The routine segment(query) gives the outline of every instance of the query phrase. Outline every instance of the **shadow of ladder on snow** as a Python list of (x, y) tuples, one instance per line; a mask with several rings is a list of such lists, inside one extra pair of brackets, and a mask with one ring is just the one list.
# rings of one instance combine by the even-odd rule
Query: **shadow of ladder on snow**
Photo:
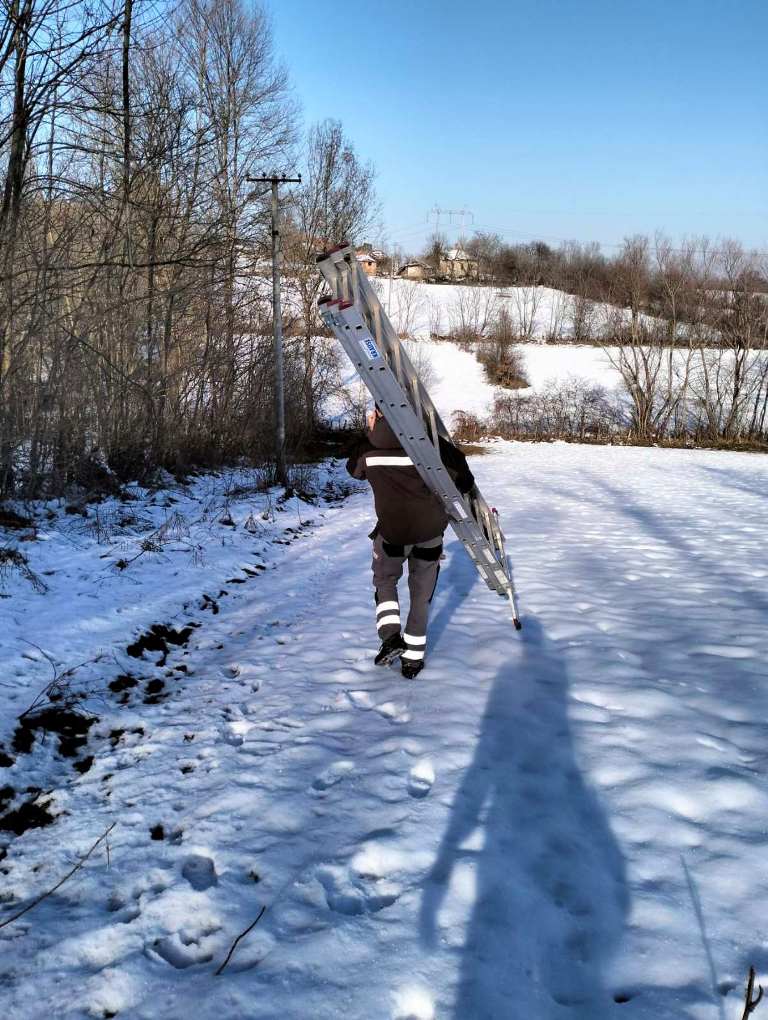
[(566, 708), (568, 677), (563, 658), (545, 635), (538, 620), (527, 615), (518, 648), (500, 668), (491, 686), (474, 755), (452, 803), (450, 819), (424, 889), (420, 915), (420, 934), (424, 945), (436, 945), (441, 909), (453, 909), (449, 885), (454, 877), (463, 888), (474, 882), (475, 897), (458, 960), (458, 975), (453, 1014), (454, 1020), (497, 1020), (522, 1016), (540, 1019), (563, 1016), (563, 1006), (572, 1020), (594, 1020), (617, 1001), (603, 986), (602, 971), (622, 934), (628, 905), (624, 860), (597, 798), (584, 782), (577, 765)]

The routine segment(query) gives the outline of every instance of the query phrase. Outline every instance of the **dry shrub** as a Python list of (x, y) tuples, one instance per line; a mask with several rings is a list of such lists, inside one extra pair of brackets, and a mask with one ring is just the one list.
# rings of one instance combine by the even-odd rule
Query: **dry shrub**
[(462, 411), (456, 411), (454, 417), (454, 426), (452, 435), (455, 442), (461, 443), (463, 445), (475, 443), (487, 434), (487, 429), (483, 420), (476, 415)]
[(621, 409), (602, 387), (592, 385), (585, 380), (574, 378), (551, 384), (542, 391), (520, 396), (501, 395), (496, 399), (490, 425), (492, 432), (507, 438), (558, 438), (599, 441), (608, 441), (626, 433), (627, 429)]

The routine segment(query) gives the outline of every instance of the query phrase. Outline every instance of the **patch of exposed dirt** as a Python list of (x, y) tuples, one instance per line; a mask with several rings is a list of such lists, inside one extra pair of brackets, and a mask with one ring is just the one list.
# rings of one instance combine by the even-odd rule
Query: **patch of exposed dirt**
[(191, 623), (179, 630), (163, 624), (154, 625), (135, 642), (128, 646), (126, 650), (128, 655), (135, 658), (141, 658), (144, 652), (161, 652), (161, 658), (157, 661), (157, 665), (165, 665), (167, 657), (171, 650), (170, 646), (182, 647), (187, 644), (192, 633), (201, 624)]
[[(0, 815), (0, 831), (12, 832), (17, 836), (23, 835), (28, 829), (44, 827), (51, 824), (56, 818), (49, 810), (50, 800), (40, 803), (41, 795), (38, 793), (23, 802), (17, 807)], [(10, 787), (5, 787), (0, 790), (0, 810), (4, 809), (13, 798), (15, 791)], [(10, 799), (4, 799), (10, 790)]]
[(67, 708), (52, 706), (22, 717), (14, 733), (12, 744), (13, 750), (19, 753), (30, 753), (36, 737), (41, 734), (43, 740), (48, 733), (56, 734), (58, 738), (58, 750), (65, 757), (75, 757), (82, 746), (87, 742), (89, 729), (96, 721), (96, 717), (79, 713)]
[(134, 688), (138, 686), (139, 681), (129, 674), (122, 674), (109, 683), (109, 689), (114, 693), (120, 695), (117, 702), (122, 705), (128, 704), (130, 697), (130, 691)]
[(155, 704), (160, 702), (164, 696), (165, 684), (163, 680), (159, 679), (153, 679), (148, 682), (145, 689), (146, 692), (144, 700), (144, 704)]
[(129, 674), (125, 674), (117, 677), (109, 683), (109, 689), (115, 693), (119, 693), (135, 687), (138, 685), (138, 680)]
[(129, 735), (144, 736), (145, 732), (144, 727), (136, 727), (127, 731), (123, 728), (114, 729), (110, 731), (109, 737), (112, 748), (116, 748), (126, 731)]
[(34, 521), (30, 518), (19, 514), (5, 507), (0, 507), (0, 527), (9, 530), (28, 530), (34, 528)]

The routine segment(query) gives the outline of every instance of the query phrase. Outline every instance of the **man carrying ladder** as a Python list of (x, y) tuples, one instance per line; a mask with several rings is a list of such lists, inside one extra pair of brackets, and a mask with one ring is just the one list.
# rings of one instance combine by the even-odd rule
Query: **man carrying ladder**
[[(372, 569), (375, 594), (377, 631), (382, 644), (375, 659), (376, 665), (386, 665), (401, 657), (401, 673), (408, 679), (414, 679), (424, 667), (429, 609), (439, 574), (439, 563), (443, 548), (443, 535), (449, 521), (443, 504), (426, 485), (390, 427), (377, 408), (369, 417), (366, 443), (349, 458), (347, 469), (354, 478), (367, 480), (373, 491), (377, 522), (372, 536), (374, 540)], [(469, 493), (474, 486), (474, 479), (463, 454), (451, 443), (441, 437), (439, 455), (461, 494)], [(401, 620), (397, 586), (407, 560), (410, 606), (405, 631), (401, 635)]]
[[(381, 635), (393, 639), (387, 649), (382, 648), (376, 661), (385, 662), (401, 656), (405, 674), (415, 676), (423, 666), (429, 596), (424, 600), (422, 589), (427, 589), (428, 571), (419, 564), (433, 562), (431, 597), (440, 553), (430, 562), (424, 549), (441, 547), (444, 528), (450, 524), (488, 587), (509, 601), (515, 628), (521, 629), (512, 572), (496, 510), (489, 506), (473, 482), (465, 459), (450, 441), (450, 435), (356, 259), (352, 245), (344, 244), (318, 256), (318, 267), (330, 290), (319, 299), (322, 320), (342, 346), (382, 413), (382, 421), (369, 422), (369, 441), (374, 428), (389, 430), (378, 446), (371, 443), (347, 467), (358, 478), (368, 478), (373, 487), (383, 540), (402, 549), (402, 556), (389, 557), (403, 561), (393, 565), (394, 579), (380, 575), (382, 591), (388, 595), (382, 602), (397, 603), (396, 584), (407, 558), (413, 585), (420, 573), (424, 582), (416, 585), (421, 616), (409, 617), (405, 635), (418, 640), (397, 642), (395, 633), (385, 633), (385, 628), (399, 626), (399, 611), (390, 606), (386, 613), (397, 618), (381, 625)], [(414, 522), (414, 527), (401, 531), (402, 521)], [(419, 663), (415, 671), (404, 667)]]

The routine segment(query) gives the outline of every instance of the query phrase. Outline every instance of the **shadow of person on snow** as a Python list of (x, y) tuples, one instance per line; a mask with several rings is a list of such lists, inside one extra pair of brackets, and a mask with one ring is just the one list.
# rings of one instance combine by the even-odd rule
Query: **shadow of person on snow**
[[(567, 717), (568, 678), (563, 659), (544, 634), (538, 619), (525, 617), (520, 659), (501, 665), (490, 692), (475, 753), (454, 798), (450, 819), (421, 897), (420, 936), (424, 946), (437, 946), (441, 915), (449, 951), (460, 954), (453, 1020), (497, 1020), (522, 1016), (544, 1019), (566, 1015), (573, 1020), (590, 1020), (606, 1014), (617, 999), (603, 986), (602, 971), (622, 934), (628, 904), (624, 861), (597, 798), (580, 776)], [(473, 900), (462, 946), (450, 945), (457, 927), (466, 918), (463, 897)]]
[(430, 619), (428, 629), (428, 646), (431, 655), (438, 647), (440, 639), (450, 623), (454, 614), (470, 593), (474, 584), (480, 580), (477, 568), (465, 551), (460, 541), (457, 539), (446, 546), (446, 562), (441, 564), (433, 601), (439, 608)]

